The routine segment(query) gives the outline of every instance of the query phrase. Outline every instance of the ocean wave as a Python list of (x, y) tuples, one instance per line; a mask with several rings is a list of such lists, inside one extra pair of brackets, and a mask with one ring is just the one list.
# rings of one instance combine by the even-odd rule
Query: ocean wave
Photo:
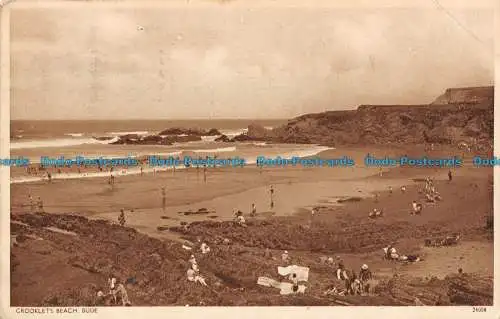
[(76, 137), (81, 137), (85, 134), (83, 133), (67, 133), (63, 135), (69, 136)]
[[(102, 172), (78, 173), (70, 173), (52, 174), (52, 180), (60, 179), (58, 180), (73, 179), (97, 178), (99, 177), (110, 177), (110, 171), (104, 171)], [(30, 176), (23, 176), (21, 177), (17, 177), (11, 178), (10, 183), (14, 184), (43, 181), (48, 179), (44, 175), (43, 177), (37, 176), (36, 177)], [(113, 176), (120, 176), (137, 175), (141, 174), (140, 166), (135, 167), (127, 169), (117, 170), (113, 172)], [(168, 167), (147, 167), (143, 168), (143, 173), (150, 173), (157, 172), (168, 171), (173, 169), (173, 167)], [(187, 167), (181, 166), (177, 166), (176, 169), (184, 169)]]
[[(308, 149), (303, 149), (279, 155), (284, 158), (313, 156), (330, 149), (334, 149), (334, 148), (319, 146), (313, 146)], [(92, 172), (90, 173), (69, 173), (53, 174), (52, 179), (73, 179), (86, 178), (109, 177), (111, 172)], [(34, 182), (46, 180), (46, 177), (21, 176), (23, 177), (14, 177), (10, 179), (10, 184)], [(140, 166), (118, 170), (113, 173), (114, 176), (136, 175), (141, 174)], [(174, 168), (170, 167), (144, 167), (142, 172), (147, 173), (158, 172), (171, 170)], [(199, 150), (193, 150), (196, 151), (212, 153), (218, 151), (228, 152), (236, 150), (236, 147), (228, 147), (226, 148)], [(183, 153), (183, 151), (175, 151), (173, 152), (153, 154), (159, 156), (168, 156), (179, 155)], [(246, 157), (245, 158), (247, 165), (252, 165), (256, 163), (255, 157), (251, 159)], [(186, 167), (182, 165), (176, 167), (176, 169), (185, 169)], [(105, 157), (113, 157), (109, 155)]]
[(99, 141), (93, 138), (59, 138), (55, 139), (51, 139), (35, 140), (26, 141), (10, 142), (10, 149), (21, 149), (44, 148), (50, 148), (82, 145), (87, 144), (108, 144), (113, 142), (117, 140), (117, 137), (110, 140)]
[[(168, 152), (154, 153), (153, 156), (178, 156), (182, 155), (183, 151), (175, 151), (173, 152)], [(149, 155), (149, 153), (147, 154), (142, 155), (142, 156)]]
[(215, 135), (217, 136), (201, 136), (202, 141), (205, 142), (213, 142), (220, 136)]
[(246, 128), (242, 128), (238, 129), (223, 129), (219, 131), (223, 134), (229, 137), (233, 136), (232, 137), (248, 132), (248, 129)]
[(236, 151), (236, 147), (232, 146), (234, 147), (229, 147), (210, 149), (201, 149), (191, 150), (187, 150), (185, 151), (190, 151), (196, 153), (215, 153), (228, 152), (232, 152)]

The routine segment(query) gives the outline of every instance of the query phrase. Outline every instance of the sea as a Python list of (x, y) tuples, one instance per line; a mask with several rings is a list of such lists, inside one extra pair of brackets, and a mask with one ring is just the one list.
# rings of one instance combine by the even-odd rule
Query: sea
[[(156, 134), (165, 129), (174, 127), (185, 128), (207, 129), (215, 128), (230, 138), (245, 132), (250, 124), (258, 124), (270, 129), (284, 124), (288, 121), (284, 119), (262, 120), (236, 119), (223, 120), (215, 120), (53, 120), (49, 121), (23, 120), (11, 120), (10, 131), (10, 144), (11, 158), (20, 157), (29, 158), (31, 163), (39, 163), (42, 156), (54, 158), (64, 157), (68, 159), (80, 156), (87, 158), (119, 158), (132, 157), (136, 158), (152, 155), (164, 157), (172, 156), (182, 158), (186, 156), (199, 157), (215, 157), (219, 159), (244, 158), (247, 164), (254, 164), (258, 156), (273, 158), (280, 156), (284, 158), (313, 156), (329, 148), (323, 146), (307, 144), (280, 144), (261, 142), (239, 142), (233, 143), (215, 142), (216, 136), (203, 136), (201, 141), (178, 143), (171, 145), (110, 145), (121, 135), (129, 134), (148, 135)], [(54, 175), (54, 179), (87, 178), (104, 176), (107, 172), (84, 173), (64, 173), (60, 176)], [(45, 178), (41, 176), (11, 176), (11, 183), (19, 183), (36, 181)], [(116, 174), (139, 174), (140, 168), (131, 168)], [(159, 168), (146, 168), (145, 172)], [(97, 139), (107, 136), (108, 140)]]

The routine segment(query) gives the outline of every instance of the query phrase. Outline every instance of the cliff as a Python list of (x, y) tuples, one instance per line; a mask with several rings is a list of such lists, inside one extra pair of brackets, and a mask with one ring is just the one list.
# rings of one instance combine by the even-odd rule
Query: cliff
[(494, 98), (494, 87), (471, 87), (469, 88), (455, 88), (447, 89), (444, 94), (438, 97), (432, 104), (444, 104), (467, 103), (492, 103)]
[(449, 89), (432, 103), (420, 105), (361, 105), (356, 110), (342, 111), (329, 111), (321, 113), (303, 115), (293, 119), (283, 126), (265, 132), (254, 127), (248, 131), (249, 138), (286, 143), (312, 143), (332, 146), (343, 145), (363, 145), (401, 143), (424, 144), (428, 143), (451, 144), (455, 145), (462, 142), (478, 145), (488, 145), (493, 141), (494, 125), (493, 87), (467, 88)]

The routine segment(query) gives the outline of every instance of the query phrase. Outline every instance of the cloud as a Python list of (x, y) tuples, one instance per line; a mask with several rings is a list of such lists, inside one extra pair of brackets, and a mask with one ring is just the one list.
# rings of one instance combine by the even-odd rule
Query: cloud
[(493, 14), (485, 9), (454, 9), (452, 13), (482, 40), (481, 44), (442, 12), (434, 8), (420, 9), (388, 8), (383, 9), (317, 8), (261, 7), (250, 10), (242, 6), (223, 6), (215, 5), (199, 8), (171, 7), (139, 10), (106, 8), (51, 9), (18, 12), (12, 20), (13, 102), (11, 114), (15, 117), (59, 118), (71, 115), (75, 118), (156, 117), (182, 118), (206, 116), (223, 117), (289, 117), (308, 112), (317, 112), (326, 109), (345, 109), (368, 103), (426, 103), (447, 87), (491, 84), (493, 77), (493, 57), (487, 48), (493, 44)]

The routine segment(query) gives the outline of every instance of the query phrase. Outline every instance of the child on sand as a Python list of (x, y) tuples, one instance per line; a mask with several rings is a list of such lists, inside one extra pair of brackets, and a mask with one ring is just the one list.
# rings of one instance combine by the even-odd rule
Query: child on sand
[(282, 261), (283, 262), (287, 264), (290, 262), (290, 258), (288, 252), (288, 251), (285, 250), (281, 257)]
[(124, 209), (121, 209), (120, 216), (119, 214), (118, 220), (120, 225), (123, 226), (124, 226), (125, 222), (126, 222), (125, 220)]

